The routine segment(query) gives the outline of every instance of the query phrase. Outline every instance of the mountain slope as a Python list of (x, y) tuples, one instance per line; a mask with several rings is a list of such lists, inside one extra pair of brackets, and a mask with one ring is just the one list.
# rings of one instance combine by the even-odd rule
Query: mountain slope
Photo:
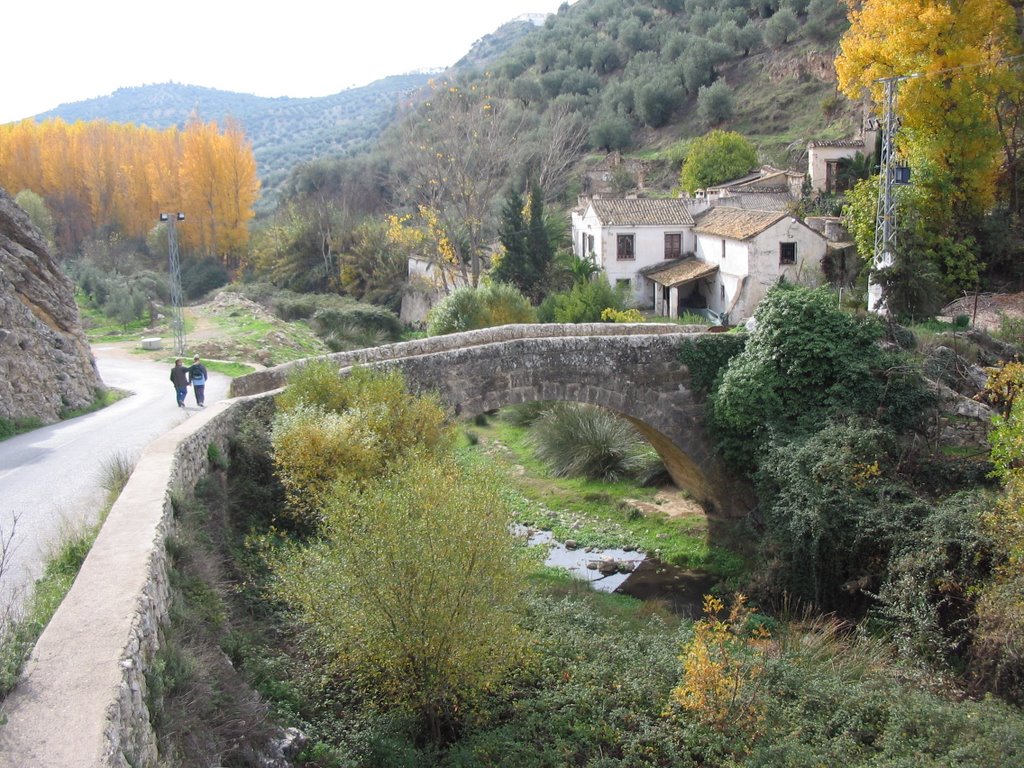
[(193, 113), (205, 121), (215, 121), (222, 124), (229, 118), (240, 122), (252, 144), (265, 192), (273, 192), (297, 164), (319, 157), (343, 154), (372, 141), (392, 119), (398, 107), (428, 82), (429, 74), (417, 73), (387, 77), (365, 86), (322, 97), (308, 98), (267, 98), (197, 86), (169, 83), (119, 89), (111, 95), (63, 105), (37, 116), (37, 120), (60, 118), (68, 122), (95, 120), (140, 124), (159, 129), (184, 125)]

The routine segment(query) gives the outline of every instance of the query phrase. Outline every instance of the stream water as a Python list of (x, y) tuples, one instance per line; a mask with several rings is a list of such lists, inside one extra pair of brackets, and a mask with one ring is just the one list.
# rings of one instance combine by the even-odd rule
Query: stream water
[(551, 532), (517, 525), (513, 528), (516, 535), (524, 537), (529, 546), (548, 546), (545, 565), (565, 569), (575, 577), (588, 582), (592, 588), (605, 592), (629, 595), (639, 599), (659, 601), (675, 613), (693, 618), (700, 617), (703, 597), (716, 582), (715, 577), (703, 572), (683, 569), (666, 563), (637, 550), (583, 548), (555, 540)]

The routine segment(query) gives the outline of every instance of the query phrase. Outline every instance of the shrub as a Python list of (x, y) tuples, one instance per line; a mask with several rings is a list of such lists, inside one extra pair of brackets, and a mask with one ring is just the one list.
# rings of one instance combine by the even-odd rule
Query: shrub
[(633, 308), (625, 310), (618, 310), (611, 308), (607, 308), (601, 312), (601, 320), (606, 322), (621, 323), (637, 323), (644, 322), (645, 319), (642, 313), (637, 309)]
[(428, 334), (440, 335), (514, 323), (527, 323), (535, 321), (535, 313), (527, 298), (513, 286), (500, 283), (492, 283), (473, 288), (469, 286), (459, 287), (432, 309), (428, 316)]
[(394, 313), (384, 308), (373, 305), (353, 302), (344, 307), (318, 308), (312, 316), (312, 325), (322, 337), (329, 337), (333, 334), (355, 331), (370, 335), (375, 335), (388, 341), (398, 340), (403, 329), (400, 320)]
[(878, 606), (872, 613), (887, 628), (901, 656), (916, 663), (923, 660), (936, 667), (958, 664), (970, 646), (974, 626), (977, 591), (989, 577), (995, 544), (983, 522), (983, 514), (988, 505), (986, 497), (978, 492), (961, 492), (931, 505), (920, 525), (904, 532), (895, 542), (885, 580), (878, 592)]
[(629, 422), (604, 409), (576, 404), (556, 403), (542, 413), (533, 423), (531, 435), (538, 457), (546, 462), (555, 476), (581, 477), (614, 481), (647, 473), (650, 469), (650, 456), (654, 451)]
[(922, 380), (908, 361), (891, 353), (885, 353), (877, 343), (882, 335), (882, 325), (873, 318), (859, 319), (837, 309), (834, 295), (828, 290), (781, 285), (771, 289), (757, 310), (757, 324), (742, 352), (730, 360), (711, 399), (713, 421), (719, 445), (726, 458), (738, 466), (749, 466), (770, 433), (794, 434), (815, 432), (826, 419), (844, 415), (881, 413), (900, 430), (911, 425), (929, 399)]
[(723, 372), (729, 361), (744, 349), (747, 339), (746, 334), (707, 334), (685, 342), (679, 353), (679, 359), (689, 370), (692, 387), (699, 393), (706, 394), (713, 389), (719, 376)]
[(181, 282), (182, 290), (186, 298), (197, 299), (216, 289), (226, 285), (229, 281), (229, 275), (227, 270), (219, 260), (211, 258), (185, 262), (182, 266), (181, 273)]
[(884, 581), (891, 553), (903, 544), (911, 545), (930, 506), (894, 474), (896, 448), (892, 433), (878, 426), (853, 422), (828, 424), (808, 437), (775, 438), (767, 444), (756, 478), (766, 526), (765, 551), (770, 553), (776, 596), (785, 592), (822, 610), (861, 611), (865, 606), (865, 590), (873, 591)]
[(335, 662), (352, 673), (379, 706), (404, 709), (419, 720), (422, 736), (439, 745), (453, 738), (467, 703), (498, 679), (518, 655), (521, 641), (518, 625), (520, 583), (522, 579), (520, 552), (508, 532), (512, 514), (496, 477), (477, 466), (467, 472), (449, 455), (414, 453), (390, 465), (387, 482), (371, 482), (360, 490), (351, 484), (335, 486), (324, 512), (323, 536), (308, 546), (287, 548), (273, 560), (279, 598), (296, 607), (303, 620), (315, 629)]
[(320, 306), (321, 300), (321, 295), (296, 293), (289, 291), (279, 290), (274, 292), (271, 304), (273, 311), (280, 318), (287, 321), (311, 318)]
[(608, 309), (620, 311), (625, 308), (627, 297), (625, 289), (613, 290), (603, 273), (590, 281), (576, 283), (568, 293), (556, 293), (547, 298), (538, 309), (538, 319), (542, 322), (575, 323), (600, 322), (604, 311)]
[(388, 465), (412, 449), (427, 451), (446, 449), (453, 444), (454, 434), (436, 397), (414, 396), (407, 393), (402, 375), (396, 371), (382, 373), (359, 367), (343, 378), (334, 371), (329, 363), (312, 363), (299, 369), (289, 380), (289, 386), (278, 398), (278, 413), (274, 418), (272, 433), (275, 466), (285, 490), (290, 514), (295, 518), (315, 524), (321, 517), (323, 505), (333, 485), (340, 480), (357, 484), (368, 483), (372, 477), (385, 471)]
[(761, 730), (764, 717), (761, 690), (763, 685), (771, 638), (770, 631), (759, 625), (751, 626), (752, 613), (743, 595), (736, 596), (726, 618), (719, 617), (725, 607), (723, 601), (706, 594), (703, 603), (704, 616), (694, 624), (692, 639), (685, 645), (682, 657), (684, 678), (672, 692), (674, 702), (717, 730), (751, 738)]

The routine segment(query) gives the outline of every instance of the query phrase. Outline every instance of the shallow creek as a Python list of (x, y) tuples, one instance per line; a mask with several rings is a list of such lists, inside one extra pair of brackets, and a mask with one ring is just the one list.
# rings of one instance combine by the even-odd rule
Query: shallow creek
[(565, 569), (576, 578), (589, 582), (592, 588), (605, 592), (629, 595), (639, 599), (660, 601), (675, 613), (695, 618), (700, 616), (703, 596), (717, 580), (705, 572), (687, 570), (661, 562), (656, 558), (638, 550), (583, 548), (555, 540), (551, 532), (516, 524), (513, 530), (516, 535), (524, 537), (529, 546), (548, 546), (545, 565)]

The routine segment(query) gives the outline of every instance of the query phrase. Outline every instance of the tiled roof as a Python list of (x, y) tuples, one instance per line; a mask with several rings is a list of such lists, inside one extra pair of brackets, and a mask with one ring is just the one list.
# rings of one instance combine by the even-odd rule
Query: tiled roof
[(604, 226), (635, 226), (644, 225), (693, 226), (694, 220), (685, 202), (677, 198), (660, 199), (644, 198), (594, 198), (592, 204), (599, 219)]
[(668, 287), (672, 287), (699, 279), (715, 273), (719, 269), (718, 265), (707, 263), (691, 257), (683, 259), (667, 261), (661, 264), (641, 270), (642, 274), (656, 283)]
[(694, 232), (701, 234), (709, 234), (739, 240), (746, 240), (760, 233), (786, 216), (784, 211), (749, 210), (731, 207), (717, 206), (698, 215)]
[(809, 142), (808, 147), (830, 147), (847, 148), (864, 147), (864, 143), (863, 139), (838, 139), (836, 140), (819, 140)]
[(785, 211), (794, 201), (793, 197), (787, 192), (745, 192), (735, 193), (717, 198), (714, 203), (716, 206), (731, 207), (750, 210), (771, 211)]

